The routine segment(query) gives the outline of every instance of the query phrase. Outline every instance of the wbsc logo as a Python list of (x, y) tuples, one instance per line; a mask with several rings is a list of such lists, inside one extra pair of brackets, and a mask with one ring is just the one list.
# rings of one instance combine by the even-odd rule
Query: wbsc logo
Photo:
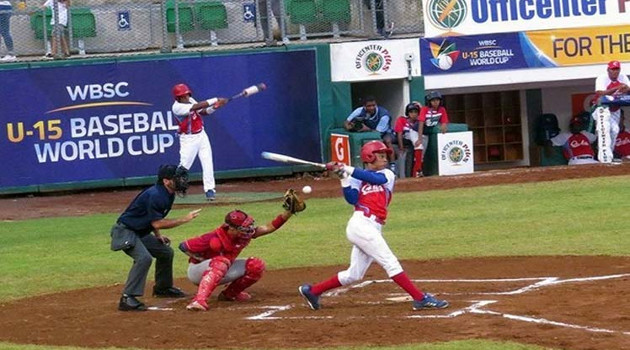
[(449, 31), (461, 24), (467, 16), (468, 11), (468, 7), (465, 0), (429, 0), (426, 7), (430, 23), (437, 28)]
[(450, 69), (459, 57), (460, 53), (457, 49), (456, 44), (448, 41), (444, 40), (439, 44), (432, 42), (430, 44), (430, 50), (433, 57), (430, 60), (433, 65), (438, 68), (445, 71)]

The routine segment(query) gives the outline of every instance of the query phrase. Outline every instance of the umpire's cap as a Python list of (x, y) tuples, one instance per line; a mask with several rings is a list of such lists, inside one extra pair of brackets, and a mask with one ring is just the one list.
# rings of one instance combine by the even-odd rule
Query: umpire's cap
[(160, 184), (163, 179), (172, 179), (174, 178), (177, 171), (177, 167), (176, 165), (168, 164), (163, 164), (165, 165), (161, 165), (158, 171), (158, 184), (159, 182)]

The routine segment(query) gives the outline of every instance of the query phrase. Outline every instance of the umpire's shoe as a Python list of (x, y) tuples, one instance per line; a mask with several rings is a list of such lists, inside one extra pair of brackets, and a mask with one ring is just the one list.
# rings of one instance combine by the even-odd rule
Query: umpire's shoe
[(447, 308), (450, 304), (444, 300), (440, 300), (436, 298), (431, 294), (425, 293), (423, 300), (413, 300), (413, 310), (436, 309), (440, 309)]
[(302, 295), (309, 306), (312, 310), (316, 310), (320, 309), (319, 296), (314, 295), (311, 291), (311, 285), (307, 284), (304, 284), (298, 288), (299, 293)]
[(144, 303), (140, 302), (135, 296), (131, 296), (124, 294), (123, 294), (119, 302), (118, 310), (123, 311), (144, 311), (148, 310)]
[(161, 298), (179, 298), (188, 297), (186, 296), (188, 295), (178, 288), (174, 287), (170, 287), (165, 289), (156, 289), (154, 286), (153, 295), (154, 297)]

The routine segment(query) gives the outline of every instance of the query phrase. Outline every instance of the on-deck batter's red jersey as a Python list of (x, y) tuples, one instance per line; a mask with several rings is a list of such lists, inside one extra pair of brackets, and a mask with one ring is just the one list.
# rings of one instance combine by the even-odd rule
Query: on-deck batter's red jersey
[(190, 108), (198, 102), (191, 97), (189, 100), (190, 103), (183, 103), (175, 101), (172, 107), (172, 111), (176, 118), (179, 126), (179, 133), (186, 134), (196, 134), (202, 131), (203, 127), (203, 119), (201, 115), (196, 111), (190, 111)]
[(362, 211), (369, 216), (370, 215), (374, 215), (383, 222), (386, 220), (388, 212), (387, 208), (392, 199), (395, 175), (390, 169), (383, 169), (377, 172), (385, 175), (387, 179), (387, 183), (380, 185), (371, 184), (355, 178), (351, 178), (351, 187), (358, 190), (359, 194), (357, 203), (355, 205), (355, 211)]
[[(222, 225), (222, 226), (212, 231), (197, 237), (191, 238), (183, 242), (189, 252), (201, 256), (206, 260), (221, 255), (229, 259), (233, 262), (244, 248), (249, 244), (252, 238), (250, 237), (232, 237), (227, 232), (228, 229), (226, 225)], [(190, 257), (189, 262), (197, 263), (199, 262), (191, 258)]]
[(437, 110), (433, 110), (433, 109), (427, 106), (423, 106), (420, 111), (419, 116), (419, 121), (425, 123), (425, 126), (430, 127), (435, 126), (439, 123), (446, 124), (449, 122), (447, 113), (445, 107), (439, 106)]
[(619, 133), (615, 142), (615, 146), (614, 151), (620, 155), (621, 157), (625, 157), (630, 155), (630, 132), (624, 130), (624, 131)]
[(581, 133), (571, 135), (565, 144), (563, 152), (566, 158), (569, 159), (573, 157), (586, 156), (594, 156), (594, 152), (591, 146), (591, 144), (587, 136)]

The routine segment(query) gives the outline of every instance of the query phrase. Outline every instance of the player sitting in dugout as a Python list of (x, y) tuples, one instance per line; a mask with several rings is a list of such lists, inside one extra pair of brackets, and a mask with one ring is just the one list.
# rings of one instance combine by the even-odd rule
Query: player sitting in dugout
[(591, 144), (596, 141), (596, 136), (593, 134), (584, 130), (583, 119), (578, 116), (574, 116), (570, 121), (569, 126), (570, 133), (563, 132), (549, 140), (553, 146), (563, 146), (563, 154), (568, 161), (568, 165), (593, 164), (599, 163), (595, 159), (595, 155)]
[(389, 111), (383, 107), (378, 105), (374, 96), (366, 96), (363, 100), (363, 106), (359, 107), (352, 111), (344, 122), (344, 128), (349, 131), (358, 132), (366, 132), (375, 131), (380, 132), (381, 139), (391, 151), (388, 155), (389, 169), (396, 173), (395, 165), (396, 155), (393, 151), (393, 144), (395, 137), (393, 130), (391, 126), (392, 122), (392, 118)]
[(625, 122), (624, 109), (621, 110), (619, 126), (620, 131), (616, 139), (614, 149), (614, 157), (623, 160), (630, 160), (630, 134), (625, 127)]

